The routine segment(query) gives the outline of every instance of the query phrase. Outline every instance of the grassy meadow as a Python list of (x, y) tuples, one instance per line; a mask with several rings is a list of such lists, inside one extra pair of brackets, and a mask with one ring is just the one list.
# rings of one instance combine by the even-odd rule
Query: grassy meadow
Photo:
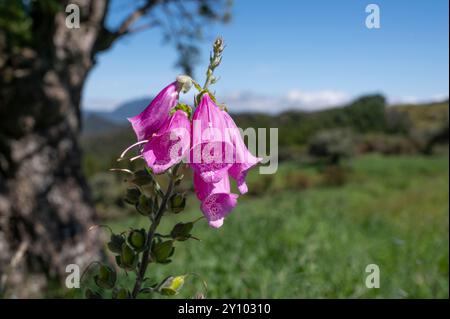
[[(202, 241), (191, 240), (176, 243), (174, 262), (166, 265), (150, 264), (147, 274), (151, 281), (158, 282), (167, 276), (194, 273), (200, 276), (189, 276), (180, 294), (175, 297), (188, 298), (203, 290), (202, 280), (207, 281), (207, 298), (448, 298), (449, 205), (448, 155), (424, 156), (420, 155), (386, 156), (371, 154), (354, 158), (345, 164), (345, 177), (332, 175), (318, 166), (288, 162), (282, 163), (276, 175), (259, 177), (255, 169), (249, 177), (249, 188), (257, 191), (240, 198), (237, 208), (226, 220), (224, 226), (217, 230), (209, 228), (204, 218), (196, 224), (192, 233)], [(201, 216), (197, 199), (191, 195), (185, 212), (164, 218), (160, 233), (168, 232), (177, 221), (191, 221)], [(134, 214), (112, 219), (108, 223), (117, 232), (136, 226), (147, 228), (147, 220)], [(380, 289), (367, 289), (365, 283), (367, 264), (377, 264), (380, 269)], [(119, 277), (120, 282), (133, 281), (133, 275)], [(160, 298), (155, 294), (148, 297)]]

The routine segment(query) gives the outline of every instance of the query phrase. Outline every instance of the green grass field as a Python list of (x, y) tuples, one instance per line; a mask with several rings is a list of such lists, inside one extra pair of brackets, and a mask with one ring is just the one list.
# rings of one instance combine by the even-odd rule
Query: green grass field
[[(208, 284), (207, 298), (448, 298), (449, 205), (448, 156), (431, 157), (413, 156), (382, 157), (376, 154), (353, 159), (348, 183), (338, 187), (325, 186), (319, 182), (321, 177), (317, 168), (300, 166), (294, 163), (283, 164), (275, 178), (273, 188), (263, 195), (242, 197), (235, 211), (227, 218), (223, 227), (217, 230), (209, 228), (204, 219), (197, 223), (192, 233), (202, 241), (177, 242), (173, 262), (167, 265), (149, 264), (148, 276), (156, 283), (168, 275), (198, 273)], [(197, 199), (190, 197), (187, 212), (165, 217), (160, 232), (168, 231), (176, 221), (190, 221), (200, 216)], [(303, 172), (313, 182), (305, 189), (280, 189), (286, 178), (294, 172)], [(365, 287), (366, 265), (374, 263), (380, 267), (380, 289), (369, 289)], [(181, 293), (175, 297), (189, 298), (203, 289), (199, 277), (191, 276), (187, 280)], [(147, 228), (146, 220), (138, 217), (127, 217), (110, 223), (114, 230), (121, 231), (130, 226), (141, 226)], [(120, 277), (121, 282), (132, 281), (133, 275)], [(250, 178), (251, 183), (259, 180), (254, 171)]]

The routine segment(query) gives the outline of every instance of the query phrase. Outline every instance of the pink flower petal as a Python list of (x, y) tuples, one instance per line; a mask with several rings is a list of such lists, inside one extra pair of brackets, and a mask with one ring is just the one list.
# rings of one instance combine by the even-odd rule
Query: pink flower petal
[(241, 136), (238, 128), (229, 114), (225, 111), (221, 111), (227, 128), (228, 140), (230, 140), (233, 145), (235, 149), (235, 160), (233, 164), (229, 170), (229, 174), (237, 181), (237, 185), (239, 190), (241, 194), (244, 194), (249, 190), (245, 182), (245, 179), (249, 170), (261, 161), (262, 161), (262, 158), (255, 157), (247, 148)]
[(163, 126), (169, 118), (169, 112), (178, 102), (178, 94), (176, 82), (174, 82), (163, 89), (139, 115), (129, 118), (128, 119), (132, 125), (134, 131), (135, 131), (138, 141), (144, 140), (149, 138)]
[(223, 224), (223, 219), (233, 210), (237, 203), (238, 195), (234, 194), (222, 193), (216, 193), (209, 196), (203, 201), (201, 205), (201, 210), (212, 227), (211, 222), (217, 222), (218, 220), (222, 220), (219, 227)]
[(223, 179), (216, 183), (206, 183), (198, 174), (194, 173), (194, 185), (197, 197), (201, 200), (201, 209), (204, 215), (207, 219), (211, 227), (219, 228), (223, 224), (223, 220), (233, 209), (236, 206), (238, 195), (230, 193), (230, 183), (227, 174)]
[(193, 170), (203, 178), (205, 182), (216, 183), (224, 177), (233, 163), (234, 152), (234, 148), (231, 144), (225, 131), (225, 122), (221, 111), (214, 103), (211, 99), (208, 94), (204, 94), (199, 105), (195, 111), (193, 117), (192, 142), (192, 146), (189, 159)]
[(180, 161), (186, 154), (189, 149), (191, 129), (190, 122), (185, 112), (178, 110), (170, 117), (170, 119), (158, 134), (154, 135), (144, 147), (142, 154), (148, 165), (156, 175), (162, 173)]

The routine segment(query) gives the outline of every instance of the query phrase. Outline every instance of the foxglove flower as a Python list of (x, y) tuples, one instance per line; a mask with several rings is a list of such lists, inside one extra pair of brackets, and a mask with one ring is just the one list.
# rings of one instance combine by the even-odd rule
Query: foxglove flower
[(191, 124), (185, 112), (181, 110), (177, 110), (157, 133), (150, 138), (149, 142), (145, 144), (142, 153), (144, 159), (155, 174), (159, 174), (165, 171), (172, 166), (180, 161), (187, 153), (190, 147)]
[(245, 194), (248, 190), (245, 180), (248, 172), (251, 168), (257, 164), (262, 161), (262, 158), (254, 157), (251, 153), (247, 148), (243, 140), (239, 130), (235, 123), (229, 114), (225, 111), (221, 111), (226, 124), (227, 130), (228, 138), (234, 146), (235, 153), (234, 162), (228, 171), (231, 177), (232, 177), (236, 180), (238, 188), (241, 194)]
[(206, 183), (198, 173), (194, 173), (194, 185), (196, 194), (201, 203), (201, 209), (210, 226), (214, 228), (222, 227), (224, 219), (233, 209), (236, 206), (238, 195), (234, 194), (230, 192), (230, 184), (228, 175), (225, 175), (222, 179), (215, 183)]
[(225, 133), (226, 126), (222, 111), (216, 106), (207, 93), (203, 94), (199, 105), (196, 109), (193, 115), (192, 146), (190, 153), (190, 161), (192, 169), (207, 183), (216, 183), (223, 179), (231, 166), (234, 152), (233, 147)]
[(134, 131), (135, 131), (138, 141), (140, 141), (148, 139), (162, 127), (168, 120), (170, 111), (178, 102), (177, 82), (173, 82), (162, 90), (143, 111), (138, 115), (127, 119), (131, 122)]

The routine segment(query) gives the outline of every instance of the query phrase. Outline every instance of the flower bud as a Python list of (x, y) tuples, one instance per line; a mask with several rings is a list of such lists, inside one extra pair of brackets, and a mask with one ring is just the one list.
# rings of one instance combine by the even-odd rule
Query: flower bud
[(194, 226), (193, 222), (190, 222), (186, 223), (177, 223), (173, 228), (170, 234), (171, 234), (172, 238), (179, 241), (184, 241), (190, 238), (190, 232)]
[(102, 299), (102, 296), (97, 292), (96, 292), (89, 288), (87, 288), (85, 292), (85, 297), (88, 299)]
[(122, 245), (125, 241), (125, 240), (122, 235), (112, 234), (111, 233), (111, 238), (107, 245), (108, 249), (112, 252), (115, 253), (120, 254), (122, 250)]
[(184, 92), (182, 93), (187, 93), (190, 89), (192, 87), (193, 81), (192, 83), (192, 78), (186, 75), (180, 75), (176, 77), (177, 85), (178, 90)]
[(99, 273), (95, 276), (94, 275), (94, 280), (97, 286), (101, 288), (107, 289), (111, 289), (114, 287), (117, 278), (116, 273), (113, 269), (107, 266), (103, 265), (101, 265), (99, 269)]
[(169, 201), (169, 207), (172, 212), (176, 214), (180, 212), (185, 208), (186, 202), (186, 198), (184, 194), (180, 193), (177, 193), (172, 195)]
[(134, 187), (127, 189), (124, 199), (125, 202), (131, 205), (134, 205), (138, 203), (141, 193), (138, 188)]
[(151, 174), (145, 170), (140, 170), (135, 172), (131, 182), (138, 186), (140, 186), (149, 185), (154, 183), (154, 180)]
[(217, 37), (213, 45), (213, 48), (214, 52), (218, 53), (222, 53), (223, 52), (225, 47), (223, 38), (221, 37)]
[(145, 216), (149, 216), (153, 211), (153, 204), (154, 206), (153, 200), (142, 194), (139, 197), (138, 203), (136, 205), (136, 209), (141, 215)]
[(128, 243), (134, 250), (138, 252), (142, 251), (145, 247), (147, 238), (146, 231), (143, 229), (139, 230), (132, 230), (129, 234), (127, 239)]
[(160, 285), (159, 292), (164, 295), (170, 295), (170, 296), (178, 294), (184, 284), (186, 276), (175, 276), (177, 277), (170, 276)]
[(135, 269), (136, 266), (138, 261), (138, 257), (131, 247), (124, 243), (122, 246), (122, 250), (120, 256), (120, 262), (119, 266), (127, 270), (131, 270)]
[(113, 299), (129, 299), (131, 295), (129, 291), (127, 289), (123, 288), (117, 288), (119, 289), (114, 289), (112, 296)]
[(162, 242), (158, 243), (155, 243), (152, 248), (152, 257), (156, 262), (161, 263), (165, 263), (169, 262), (168, 258), (172, 255), (174, 251), (173, 243), (172, 239), (167, 241)]

